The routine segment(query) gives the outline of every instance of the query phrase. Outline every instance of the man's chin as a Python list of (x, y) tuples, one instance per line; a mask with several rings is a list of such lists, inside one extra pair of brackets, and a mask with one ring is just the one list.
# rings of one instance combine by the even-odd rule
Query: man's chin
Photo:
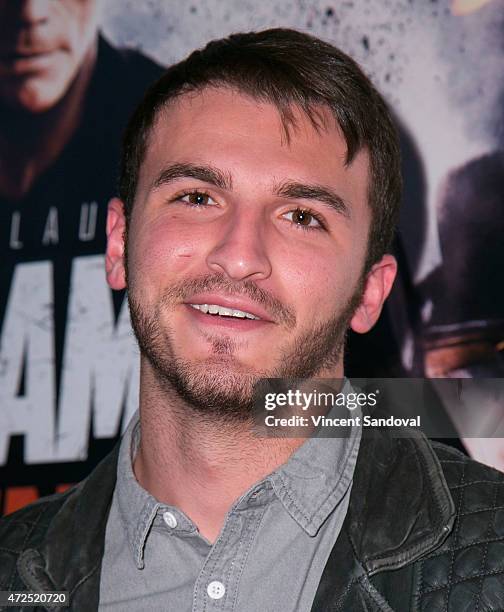
[(259, 371), (238, 360), (234, 356), (219, 355), (214, 357), (190, 364), (186, 363), (178, 372), (188, 385), (192, 382), (192, 386), (198, 385), (208, 387), (213, 387), (217, 386), (223, 389), (231, 388), (235, 389), (242, 388), (252, 388), (261, 378), (268, 377), (268, 373), (263, 371)]
[(197, 364), (185, 364), (181, 367), (172, 367), (166, 372), (165, 380), (178, 395), (199, 414), (209, 417), (216, 417), (230, 422), (245, 421), (250, 419), (253, 410), (254, 388), (260, 377), (258, 373), (237, 364), (229, 357), (223, 356), (214, 360)]
[(43, 79), (27, 76), (26, 78), (14, 80), (10, 87), (6, 87), (2, 93), (2, 97), (6, 104), (14, 110), (22, 111), (33, 114), (39, 114), (47, 112), (51, 109), (60, 101), (64, 94), (64, 89), (63, 84), (57, 83), (45, 83)]

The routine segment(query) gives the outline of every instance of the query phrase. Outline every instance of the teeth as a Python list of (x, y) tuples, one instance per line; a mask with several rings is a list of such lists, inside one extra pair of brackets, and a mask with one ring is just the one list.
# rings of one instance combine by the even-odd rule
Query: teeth
[(260, 318), (247, 312), (236, 309), (232, 309), (223, 307), (217, 305), (199, 304), (190, 304), (190, 306), (204, 313), (217, 314), (221, 316), (225, 316), (257, 320)]

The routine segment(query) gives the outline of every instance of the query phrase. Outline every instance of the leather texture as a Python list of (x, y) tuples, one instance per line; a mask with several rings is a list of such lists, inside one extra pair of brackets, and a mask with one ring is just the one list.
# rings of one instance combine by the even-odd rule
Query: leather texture
[(425, 611), (446, 609), (451, 612), (498, 610), (504, 610), (504, 475), (475, 462), (461, 460), (456, 452), (437, 446), (436, 450), (450, 486), (450, 491), (457, 509), (457, 519), (449, 539), (419, 563), (415, 577), (418, 605), (419, 610)]
[[(362, 441), (356, 468), (350, 503), (344, 525), (324, 570), (311, 612), (348, 611), (483, 612), (504, 611), (504, 474), (477, 463), (455, 450), (437, 443), (429, 443), (423, 436), (392, 438), (387, 430), (367, 430)], [(67, 492), (41, 500), (0, 521), (0, 590), (69, 590), (71, 603), (70, 610), (87, 612), (98, 609), (99, 582), (106, 522), (115, 483), (117, 448), (83, 482)], [(41, 610), (46, 608), (24, 608), (28, 610)]]

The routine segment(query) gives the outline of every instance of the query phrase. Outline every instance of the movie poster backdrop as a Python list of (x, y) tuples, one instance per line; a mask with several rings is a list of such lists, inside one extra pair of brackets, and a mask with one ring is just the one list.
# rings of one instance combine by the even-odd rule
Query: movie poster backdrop
[[(14, 66), (13, 54), (23, 52), (22, 45), (52, 45), (49, 34), (22, 37), (19, 17), (7, 21), (1, 14), (0, 85), (0, 513), (8, 513), (42, 495), (63, 490), (84, 477), (114, 445), (138, 404), (138, 352), (130, 328), (126, 299), (106, 286), (104, 269), (106, 203), (115, 193), (120, 136), (128, 117), (145, 88), (161, 74), (161, 69), (211, 39), (237, 31), (285, 26), (300, 29), (335, 43), (360, 63), (392, 106), (401, 131), (405, 188), (403, 212), (395, 251), (401, 266), (398, 283), (376, 330), (367, 337), (350, 337), (347, 373), (358, 376), (501, 377), (504, 370), (501, 353), (504, 346), (504, 288), (502, 269), (504, 250), (504, 163), (503, 142), (504, 0), (373, 0), (335, 1), (277, 0), (270, 2), (199, 0), (182, 3), (173, 1), (85, 0), (91, 13), (86, 43), (96, 50), (87, 73), (77, 65), (47, 109), (30, 108), (30, 100), (11, 93), (23, 70)], [(48, 118), (77, 91), (82, 86), (82, 103), (72, 116), (75, 126), (60, 152), (53, 154), (41, 112)], [(464, 447), (476, 457), (504, 468), (504, 452), (498, 438), (489, 445), (475, 439)], [(16, 153), (25, 147), (38, 160), (49, 159), (31, 180), (16, 182)], [(47, 79), (63, 79), (65, 66), (47, 67)]]

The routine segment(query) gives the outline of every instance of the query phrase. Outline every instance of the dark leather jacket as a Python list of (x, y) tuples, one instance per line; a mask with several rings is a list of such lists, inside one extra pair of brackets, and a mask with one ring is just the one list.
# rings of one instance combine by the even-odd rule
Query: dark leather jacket
[[(311, 612), (344, 611), (495, 611), (504, 611), (504, 474), (476, 463), (457, 451), (422, 438), (392, 438), (387, 431), (368, 430), (361, 444), (348, 511), (344, 525), (324, 570)], [(65, 493), (40, 500), (0, 521), (0, 590), (66, 590), (70, 592), (71, 610), (90, 612), (97, 609), (105, 529), (115, 481), (117, 448), (83, 482)]]

